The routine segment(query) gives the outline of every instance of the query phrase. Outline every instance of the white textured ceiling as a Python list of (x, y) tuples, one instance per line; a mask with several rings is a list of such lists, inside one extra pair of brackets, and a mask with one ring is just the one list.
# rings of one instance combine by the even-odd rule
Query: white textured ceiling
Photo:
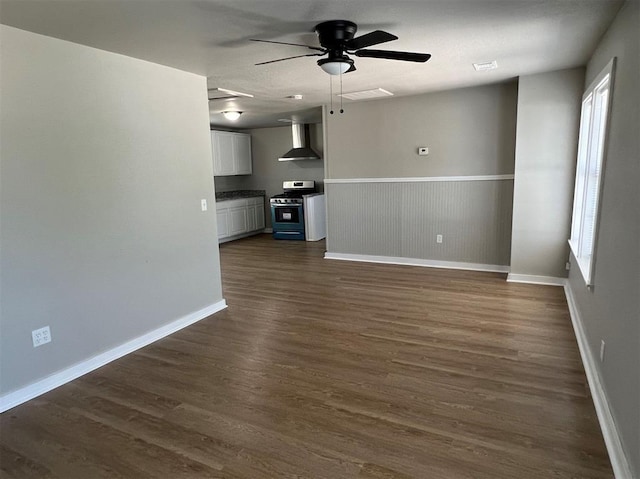
[[(584, 65), (601, 36), (622, 4), (622, 0), (205, 0), (198, 1), (182, 0), (1, 0), (0, 5), (0, 23), (208, 76), (209, 87), (221, 87), (253, 94), (253, 99), (210, 102), (212, 125), (231, 126), (219, 112), (236, 108), (245, 112), (235, 126), (242, 128), (277, 125), (280, 118), (290, 118), (297, 112), (301, 119), (318, 120), (318, 106), (329, 102), (330, 77), (316, 65), (317, 57), (300, 58), (261, 66), (253, 65), (258, 62), (312, 52), (304, 48), (251, 42), (252, 38), (317, 45), (313, 27), (319, 22), (335, 19), (351, 20), (359, 25), (358, 35), (381, 29), (397, 35), (400, 39), (371, 48), (432, 53), (432, 58), (425, 64), (355, 57), (357, 71), (343, 75), (343, 92), (383, 88), (399, 96), (497, 82), (523, 75)], [(471, 63), (496, 60), (500, 68), (494, 71), (476, 72)], [(294, 94), (305, 95), (302, 101), (287, 99)], [(334, 95), (339, 87), (339, 77), (334, 77)]]

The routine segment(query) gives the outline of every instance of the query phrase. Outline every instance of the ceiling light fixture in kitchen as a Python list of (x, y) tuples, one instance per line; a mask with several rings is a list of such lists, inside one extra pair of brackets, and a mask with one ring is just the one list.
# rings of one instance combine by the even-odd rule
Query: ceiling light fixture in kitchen
[(242, 113), (243, 112), (237, 111), (223, 111), (222, 113), (224, 117), (228, 120), (233, 121), (237, 121)]

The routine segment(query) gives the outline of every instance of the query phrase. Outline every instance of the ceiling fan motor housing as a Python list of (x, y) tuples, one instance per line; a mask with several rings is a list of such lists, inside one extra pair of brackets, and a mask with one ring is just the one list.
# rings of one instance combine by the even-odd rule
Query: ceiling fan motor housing
[(357, 25), (352, 22), (344, 20), (334, 20), (323, 22), (315, 26), (315, 30), (318, 36), (320, 45), (332, 52), (333, 51), (340, 55), (344, 51), (346, 46), (345, 43), (354, 38), (354, 36), (357, 30)]

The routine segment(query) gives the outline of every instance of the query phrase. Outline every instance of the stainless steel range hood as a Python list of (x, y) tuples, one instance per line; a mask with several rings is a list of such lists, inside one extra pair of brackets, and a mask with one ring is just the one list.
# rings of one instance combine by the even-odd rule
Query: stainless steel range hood
[(292, 123), (292, 132), (293, 148), (277, 160), (282, 161), (315, 160), (319, 160), (320, 156), (310, 147), (309, 125), (301, 123)]

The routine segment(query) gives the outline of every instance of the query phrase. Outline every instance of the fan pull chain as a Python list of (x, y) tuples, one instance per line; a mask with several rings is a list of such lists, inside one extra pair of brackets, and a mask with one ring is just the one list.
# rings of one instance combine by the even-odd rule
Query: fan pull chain
[(330, 85), (330, 114), (332, 115), (334, 114), (333, 107), (333, 101), (332, 82), (332, 77), (333, 76), (329, 75)]
[(340, 74), (340, 114), (342, 114), (344, 113), (343, 106), (343, 95), (342, 97), (343, 92), (342, 77), (343, 75), (341, 71)]

